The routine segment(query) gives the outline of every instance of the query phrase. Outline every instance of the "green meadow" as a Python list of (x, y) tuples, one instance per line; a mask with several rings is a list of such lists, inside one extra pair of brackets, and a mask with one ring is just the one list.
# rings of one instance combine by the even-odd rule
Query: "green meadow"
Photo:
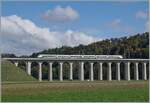
[(73, 82), (68, 82), (70, 81), (66, 82), (36, 82), (16, 83), (2, 83), (2, 101), (4, 101), (11, 102), (9, 101), (18, 102), (24, 102), (22, 101), (29, 102), (61, 102), (59, 101), (66, 102), (111, 102), (109, 101), (118, 102), (129, 102), (127, 101), (134, 102), (148, 102), (149, 94), (149, 90), (148, 81), (129, 81), (131, 82), (123, 81), (119, 82), (115, 81), (110, 82), (106, 81), (98, 82), (100, 81), (90, 82), (77, 82), (79, 81)]
[(112, 82), (106, 81), (92, 81), (94, 82), (88, 81), (81, 82), (79, 81), (62, 81), (64, 82), (57, 81), (49, 82), (47, 81), (39, 82), (34, 78), (31, 76), (27, 75), (25, 71), (15, 66), (11, 63), (7, 61), (3, 61), (2, 64), (2, 102), (61, 102), (112, 102), (129, 102), (127, 101), (134, 102), (148, 102), (149, 96), (149, 82), (147, 81), (119, 81), (110, 81)]
[(33, 77), (28, 75), (27, 74), (24, 70), (19, 68), (20, 67), (17, 67), (9, 61), (2, 61), (1, 70), (1, 78), (2, 82), (8, 82), (6, 81), (11, 82), (9, 81), (13, 82), (26, 81), (35, 81), (37, 80)]

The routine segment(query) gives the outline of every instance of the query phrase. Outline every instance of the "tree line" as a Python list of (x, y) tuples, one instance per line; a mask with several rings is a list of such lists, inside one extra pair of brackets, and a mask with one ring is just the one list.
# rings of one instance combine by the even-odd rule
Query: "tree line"
[[(33, 57), (33, 58), (38, 56), (38, 54), (73, 54), (96, 55), (121, 55), (125, 58), (139, 58), (148, 59), (149, 57), (149, 33), (147, 32), (139, 34), (127, 37), (115, 38), (107, 39), (89, 44), (90, 45), (81, 45), (74, 47), (63, 46), (60, 48), (47, 49), (33, 54), (29, 56), (23, 55), (25, 56), (18, 56), (21, 57)], [(58, 79), (59, 73), (59, 65), (56, 61), (53, 66), (53, 75), (55, 79)], [(69, 64), (65, 63), (63, 66), (63, 73), (64, 79), (67, 79), (69, 75)], [(43, 72), (43, 79), (47, 79), (48, 77), (48, 65), (47, 63), (43, 63), (42, 74)], [(32, 75), (37, 78), (38, 78), (38, 65), (37, 63), (33, 63), (32, 66)], [(74, 62), (74, 78), (76, 79), (78, 78), (79, 66), (80, 66), (78, 62)], [(87, 61), (85, 67), (85, 78), (89, 78), (89, 69), (90, 65)], [(95, 72), (94, 78), (97, 79), (98, 75), (98, 71), (99, 65), (95, 63), (94, 66), (95, 69), (94, 74)], [(2, 57), (18, 57), (14, 54), (2, 54)], [(107, 66), (108, 65), (104, 64), (104, 79), (107, 79), (106, 75), (107, 73)], [(19, 66), (23, 69), (25, 69), (25, 65), (22, 61)], [(112, 73), (115, 74), (115, 66), (113, 63), (112, 68)], [(124, 70), (122, 70), (121, 73), (121, 78), (124, 78)], [(133, 71), (133, 66), (134, 68), (133, 64), (132, 67), (131, 71)], [(113, 75), (113, 78), (115, 78), (115, 75)], [(120, 66), (124, 67), (123, 64)], [(141, 76), (143, 74), (140, 74), (140, 78)], [(141, 69), (139, 70), (141, 73)], [(140, 67), (141, 68), (141, 64)]]
[(73, 47), (63, 46), (60, 48), (56, 48), (44, 50), (40, 52), (34, 53), (29, 57), (37, 57), (38, 54), (74, 54), (95, 55), (121, 55), (125, 58), (149, 58), (149, 34), (148, 32), (144, 32), (146, 33), (138, 34), (133, 36), (117, 38), (106, 39), (101, 41), (95, 42), (88, 45), (84, 45), (80, 44), (79, 46)]

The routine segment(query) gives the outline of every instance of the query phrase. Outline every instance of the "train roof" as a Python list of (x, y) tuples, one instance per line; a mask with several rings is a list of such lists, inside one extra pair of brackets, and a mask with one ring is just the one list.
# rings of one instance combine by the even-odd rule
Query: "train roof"
[(56, 55), (61, 56), (123, 56), (121, 55), (80, 55), (76, 54), (72, 55), (64, 54), (40, 54), (37, 56), (41, 55), (46, 56), (58, 56)]
[(105, 59), (110, 58), (108, 59), (119, 58), (117, 59), (121, 58), (119, 59), (124, 58), (120, 55), (65, 55), (51, 54), (39, 54), (38, 57), (45, 58), (98, 58)]

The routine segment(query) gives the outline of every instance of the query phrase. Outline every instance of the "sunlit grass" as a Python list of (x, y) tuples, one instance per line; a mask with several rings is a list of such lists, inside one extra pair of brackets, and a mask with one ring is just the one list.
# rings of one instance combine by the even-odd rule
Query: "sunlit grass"
[(2, 82), (17, 82), (21, 81), (19, 82), (24, 81), (35, 81), (37, 80), (33, 77), (27, 74), (26, 71), (23, 70), (18, 67), (17, 67), (9, 61), (2, 61), (1, 70), (1, 78)]
[(80, 82), (78, 81), (72, 82), (67, 81), (63, 82), (57, 82), (59, 81), (49, 83), (49, 82), (44, 81), (46, 82), (36, 82), (16, 83), (3, 83), (2, 86), (2, 101), (35, 101), (33, 102), (40, 101), (47, 102), (49, 101), (54, 102), (54, 101), (58, 102), (61, 101), (65, 102), (69, 102), (73, 101), (78, 102), (82, 101), (87, 102), (98, 101), (96, 102), (105, 101), (116, 101), (125, 102), (129, 101), (142, 102), (148, 101), (149, 92), (148, 91), (148, 81), (129, 81), (131, 82), (123, 81), (119, 81), (121, 82), (115, 81), (110, 82), (106, 81), (102, 81), (86, 82)]

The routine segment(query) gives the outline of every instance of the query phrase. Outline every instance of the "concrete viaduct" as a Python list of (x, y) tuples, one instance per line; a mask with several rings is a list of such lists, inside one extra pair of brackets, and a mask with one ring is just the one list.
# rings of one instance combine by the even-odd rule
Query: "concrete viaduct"
[(101, 57), (95, 58), (98, 56), (92, 55), (94, 56), (90, 55), (89, 57), (85, 57), (81, 55), (76, 56), (76, 55), (71, 56), (69, 55), (65, 56), (64, 54), (62, 57), (62, 55), (58, 57), (58, 55), (57, 54), (57, 58), (55, 54), (55, 56), (49, 57), (40, 57), (40, 56), (36, 58), (2, 58), (3, 60), (7, 60), (12, 61), (17, 67), (19, 61), (23, 61), (26, 62), (26, 71), (28, 75), (31, 75), (31, 66), (32, 62), (37, 62), (39, 67), (38, 72), (38, 80), (41, 81), (42, 81), (42, 64), (43, 62), (47, 62), (49, 64), (49, 68), (48, 77), (49, 81), (53, 81), (53, 74), (52, 70), (53, 68), (52, 66), (55, 61), (57, 61), (58, 62), (60, 66), (59, 71), (59, 80), (62, 81), (63, 81), (63, 64), (64, 62), (68, 62), (70, 66), (69, 66), (70, 68), (68, 72), (69, 72), (69, 79), (71, 80), (75, 79), (73, 77), (73, 62), (75, 61), (79, 61), (80, 63), (79, 74), (79, 78), (82, 82), (83, 81), (85, 80), (84, 75), (84, 66), (86, 61), (88, 61), (90, 63), (89, 78), (90, 81), (94, 81), (94, 75), (93, 70), (94, 72), (93, 65), (96, 61), (99, 65), (98, 72), (98, 80), (103, 80), (103, 63), (107, 63), (108, 66), (107, 71), (107, 80), (110, 81), (112, 80), (112, 63), (115, 63), (116, 65), (116, 80), (120, 81), (121, 80), (120, 75), (120, 70), (122, 69), (120, 65), (120, 63), (124, 63), (125, 67), (125, 80), (129, 81), (130, 79), (131, 81), (130, 70), (130, 64), (133, 63), (134, 65), (134, 78), (135, 80), (139, 80), (139, 63), (143, 64), (142, 65), (142, 78), (143, 80), (147, 80), (148, 79), (147, 76), (148, 74), (146, 69), (150, 69), (145, 66), (149, 64), (149, 59), (132, 59), (114, 58), (115, 57), (109, 58)]

